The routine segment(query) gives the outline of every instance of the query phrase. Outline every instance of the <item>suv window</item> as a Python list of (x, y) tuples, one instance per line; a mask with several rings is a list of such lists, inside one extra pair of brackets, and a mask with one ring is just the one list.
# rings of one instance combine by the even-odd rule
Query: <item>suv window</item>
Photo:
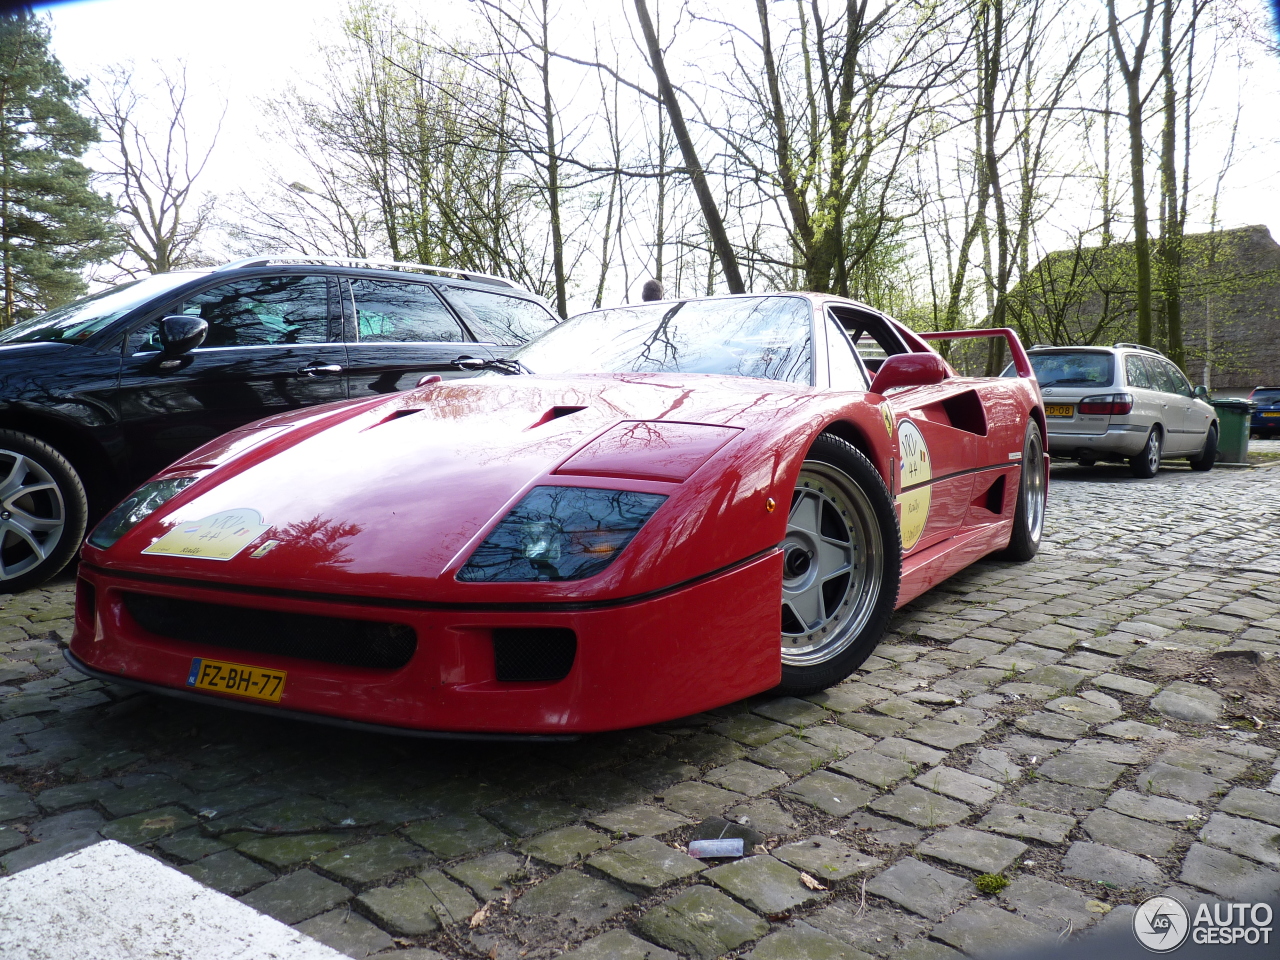
[(430, 288), (421, 283), (352, 277), (350, 281), (356, 311), (358, 339), (363, 342), (397, 343), (442, 341), (457, 342), (465, 339), (460, 325)]
[(1031, 354), (1029, 358), (1039, 384), (1043, 387), (1056, 384), (1071, 385), (1111, 385), (1113, 378), (1113, 355), (1109, 353), (1083, 352), (1064, 352)]
[(522, 343), (533, 338), (556, 325), (556, 318), (538, 303), (521, 298), (445, 284), (444, 289), (449, 300), (469, 322), (474, 322), (479, 337), (488, 334), (507, 344)]
[[(291, 275), (242, 279), (219, 285), (194, 294), (166, 313), (201, 317), (208, 323), (208, 333), (202, 347), (247, 347), (331, 342), (329, 283), (324, 277)], [(131, 333), (128, 344), (130, 352), (158, 351), (160, 347), (158, 318)]]
[(1170, 374), (1169, 370), (1165, 363), (1156, 357), (1143, 356), (1142, 361), (1147, 370), (1153, 389), (1168, 393), (1178, 393), (1177, 383)]
[(1141, 357), (1134, 355), (1125, 356), (1126, 377), (1129, 387), (1153, 389), (1153, 385)]
[(1172, 362), (1165, 360), (1158, 361), (1170, 383), (1171, 391), (1185, 397), (1193, 397), (1193, 391), (1182, 372)]

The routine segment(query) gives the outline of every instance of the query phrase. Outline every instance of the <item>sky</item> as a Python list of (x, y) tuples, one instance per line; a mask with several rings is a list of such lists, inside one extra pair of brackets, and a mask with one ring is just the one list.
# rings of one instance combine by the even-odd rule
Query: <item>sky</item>
[[(225, 103), (226, 111), (218, 144), (201, 185), (222, 196), (242, 188), (252, 193), (267, 183), (275, 158), (260, 135), (265, 123), (258, 99), (292, 83), (304, 85), (320, 64), (316, 49), (324, 36), (332, 36), (347, 0), (221, 0), (216, 4), (174, 2), (170, 0), (83, 0), (51, 6), (54, 51), (73, 77), (97, 75), (108, 65), (132, 60), (143, 77), (155, 69), (152, 62), (186, 61), (192, 99), (194, 139), (210, 136)], [(1259, 57), (1241, 78), (1228, 65), (1219, 67), (1217, 96), (1210, 108), (1224, 114), (1234, 111), (1237, 82), (1244, 91), (1237, 164), (1218, 212), (1223, 226), (1264, 223), (1280, 241), (1280, 109), (1280, 59)], [(470, 6), (457, 0), (393, 0), (388, 4), (426, 15), (444, 27), (465, 22)], [(1193, 176), (1212, 183), (1223, 146), (1224, 134), (1194, 144)], [(623, 16), (624, 0), (565, 0), (566, 11), (581, 3), (601, 15)], [(1244, 0), (1264, 10), (1267, 0)]]

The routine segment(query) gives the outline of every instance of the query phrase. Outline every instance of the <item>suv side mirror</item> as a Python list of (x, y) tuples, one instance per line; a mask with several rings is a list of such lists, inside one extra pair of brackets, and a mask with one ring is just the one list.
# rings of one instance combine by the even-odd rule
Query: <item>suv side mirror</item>
[(1193, 395), (1195, 397), (1204, 400), (1208, 400), (1209, 396), (1209, 390), (1203, 385), (1198, 385), (1194, 388)]
[(182, 315), (162, 317), (159, 327), (159, 338), (161, 345), (161, 362), (173, 360), (203, 344), (208, 332), (208, 323), (201, 318)]
[(889, 356), (882, 363), (870, 387), (870, 392), (881, 394), (894, 387), (931, 385), (939, 383), (950, 376), (951, 372), (942, 358), (933, 352), (914, 352)]

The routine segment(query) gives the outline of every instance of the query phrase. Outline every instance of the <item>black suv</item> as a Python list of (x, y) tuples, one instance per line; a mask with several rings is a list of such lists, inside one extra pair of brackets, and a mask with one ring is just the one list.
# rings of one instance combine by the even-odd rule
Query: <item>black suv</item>
[(294, 408), (412, 388), (423, 375), (470, 376), (484, 362), (552, 327), (558, 320), (542, 299), (502, 278), (432, 267), (353, 260), (258, 257), (212, 269), (161, 274), (119, 285), (0, 332), (0, 593), (22, 590), (55, 575), (73, 558), (88, 525), (144, 479), (196, 447), (238, 426)]

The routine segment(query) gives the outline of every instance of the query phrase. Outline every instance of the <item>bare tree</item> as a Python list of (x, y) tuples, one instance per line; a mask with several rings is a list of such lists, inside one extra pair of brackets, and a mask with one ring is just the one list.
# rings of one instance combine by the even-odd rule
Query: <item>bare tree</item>
[[(107, 182), (111, 185), (120, 213), (123, 254), (111, 263), (128, 275), (161, 273), (206, 262), (199, 245), (213, 217), (215, 199), (195, 194), (196, 184), (215, 148), (225, 112), (224, 106), (205, 144), (194, 144), (188, 118), (188, 84), (185, 63), (171, 70), (161, 69), (161, 77), (154, 89), (139, 89), (132, 64), (108, 68), (102, 81), (85, 96), (103, 132)], [(158, 130), (150, 128), (151, 115), (159, 120)], [(158, 100), (158, 107), (148, 105)]]

